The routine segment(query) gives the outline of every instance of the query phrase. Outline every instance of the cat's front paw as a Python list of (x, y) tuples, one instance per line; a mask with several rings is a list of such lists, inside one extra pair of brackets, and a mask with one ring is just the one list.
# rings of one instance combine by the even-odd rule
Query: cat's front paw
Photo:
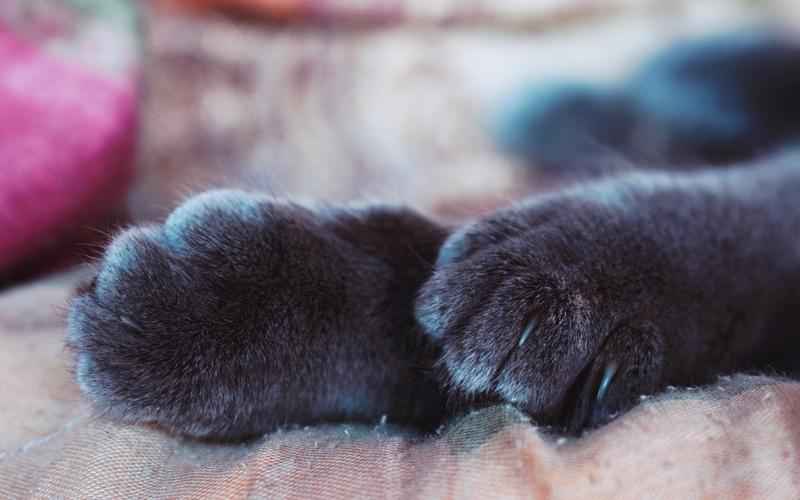
[[(94, 282), (73, 301), (70, 312), (68, 341), (76, 354), (76, 377), (83, 391), (100, 411), (126, 422), (152, 422), (179, 433), (202, 437), (237, 438), (263, 433), (281, 424), (350, 419), (369, 420), (387, 414), (390, 419), (416, 421), (436, 418), (441, 410), (435, 385), (425, 377), (424, 366), (429, 355), (413, 330), (412, 292), (429, 272), (417, 257), (407, 265), (392, 261), (370, 245), (366, 251), (358, 238), (368, 240), (374, 229), (363, 221), (374, 221), (377, 216), (347, 213), (319, 215), (301, 207), (235, 191), (214, 191), (194, 197), (175, 210), (163, 225), (130, 229), (119, 235), (107, 249)], [(391, 223), (401, 217), (381, 212), (378, 226), (382, 231), (399, 230)], [(417, 225), (422, 224), (405, 213), (404, 217)], [(395, 276), (393, 265), (403, 271)], [(408, 242), (407, 233), (397, 237)]]
[[(73, 301), (69, 317), (69, 343), (76, 352), (76, 377), (83, 391), (98, 408), (124, 421), (153, 422), (193, 435), (248, 435), (262, 419), (245, 389), (268, 401), (282, 396), (273, 393), (291, 389), (290, 374), (283, 369), (295, 346), (289, 337), (293, 331), (316, 331), (315, 325), (307, 325), (293, 312), (292, 301), (299, 301), (308, 287), (290, 286), (289, 273), (323, 271), (313, 255), (314, 234), (308, 214), (295, 207), (277, 205), (265, 199), (233, 191), (213, 191), (190, 199), (172, 213), (163, 225), (132, 228), (117, 236), (106, 250), (93, 284)], [(289, 245), (295, 239), (308, 244)]]
[(452, 235), (442, 248), (434, 275), (423, 287), (417, 301), (417, 317), (426, 332), (441, 344), (443, 351), (440, 366), (443, 383), (466, 399), (504, 400), (520, 406), (541, 423), (550, 423), (574, 431), (604, 423), (639, 400), (639, 396), (658, 390), (665, 382), (665, 362), (668, 352), (664, 326), (670, 322), (659, 307), (667, 301), (663, 284), (670, 278), (657, 243), (639, 231), (635, 218), (626, 219), (614, 204), (596, 198), (569, 195), (553, 197), (499, 212)]

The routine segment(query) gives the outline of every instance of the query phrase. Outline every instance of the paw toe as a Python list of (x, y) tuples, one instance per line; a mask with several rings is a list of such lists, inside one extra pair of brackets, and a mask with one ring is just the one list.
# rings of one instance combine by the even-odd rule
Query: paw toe
[(217, 248), (227, 244), (232, 237), (241, 236), (246, 233), (248, 227), (260, 227), (265, 223), (265, 213), (264, 200), (241, 191), (231, 190), (214, 190), (194, 196), (175, 209), (165, 222), (163, 230), (165, 240), (172, 250), (187, 253), (199, 250)]
[(165, 255), (159, 243), (159, 230), (154, 227), (136, 227), (127, 230), (116, 237), (106, 250), (102, 260), (102, 264), (95, 281), (95, 291), (98, 297), (109, 298), (119, 298), (121, 291), (119, 285), (123, 283), (128, 283), (132, 280), (137, 281), (163, 271), (165, 264)]

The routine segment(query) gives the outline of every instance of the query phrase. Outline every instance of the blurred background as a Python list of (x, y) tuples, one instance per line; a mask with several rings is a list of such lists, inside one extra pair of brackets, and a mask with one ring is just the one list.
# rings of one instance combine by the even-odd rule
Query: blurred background
[(532, 177), (512, 159), (497, 152), (490, 132), (493, 118), (530, 84), (565, 78), (607, 82), (623, 77), (645, 56), (677, 39), (772, 23), (793, 27), (800, 24), (800, 4), (791, 0), (664, 1), (640, 0), (552, 0), (536, 2), (509, 0), (163, 0), (5, 0), (0, 9), (0, 234), (0, 282), (5, 285), (92, 255), (114, 228), (131, 222), (158, 220), (187, 195), (214, 185), (264, 189), (276, 195), (327, 201), (376, 200), (408, 204), (442, 219), (459, 220), (507, 203), (529, 191)]
[(56, 0), (4, 0), (0, 8), (0, 284), (8, 284), (91, 255), (118, 225), (159, 219), (188, 194), (216, 185), (266, 190), (276, 195), (328, 201), (376, 200), (408, 204), (443, 219), (458, 220), (489, 210), (529, 192), (532, 177), (512, 159), (497, 152), (490, 131), (493, 117), (527, 86), (564, 77), (608, 83), (623, 76), (645, 56), (677, 39), (772, 23), (793, 27), (800, 25), (800, 4), (793, 0), (554, 0), (531, 2), (510, 0)]

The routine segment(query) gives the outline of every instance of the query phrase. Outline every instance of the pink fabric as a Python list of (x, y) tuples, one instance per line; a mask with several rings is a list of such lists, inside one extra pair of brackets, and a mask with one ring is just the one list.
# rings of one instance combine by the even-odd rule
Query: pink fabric
[(89, 224), (116, 202), (127, 187), (132, 173), (131, 157), (136, 119), (135, 92), (130, 79), (118, 82), (91, 74), (79, 67), (58, 61), (17, 37), (0, 24), (0, 274), (12, 270), (14, 265), (53, 245), (73, 230)]

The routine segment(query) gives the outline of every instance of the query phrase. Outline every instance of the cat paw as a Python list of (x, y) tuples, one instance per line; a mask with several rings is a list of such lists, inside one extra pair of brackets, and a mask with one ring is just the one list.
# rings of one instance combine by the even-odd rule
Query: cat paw
[(639, 400), (639, 396), (657, 391), (665, 382), (668, 347), (660, 305), (668, 302), (663, 284), (669, 280), (669, 270), (661, 266), (659, 245), (639, 229), (640, 221), (605, 198), (578, 194), (549, 197), (499, 212), (450, 236), (441, 249), (434, 275), (422, 288), (416, 304), (416, 316), (424, 331), (443, 347), (439, 365), (442, 382), (463, 401), (498, 400), (514, 403), (542, 423), (558, 426), (573, 432), (604, 423)]
[[(359, 224), (372, 215), (318, 214), (302, 207), (236, 191), (214, 191), (191, 198), (170, 215), (163, 225), (135, 227), (118, 235), (106, 250), (93, 283), (73, 300), (69, 315), (68, 343), (76, 354), (75, 376), (83, 392), (101, 413), (125, 422), (153, 423), (177, 433), (206, 438), (242, 438), (266, 432), (279, 425), (350, 419), (379, 419), (382, 413), (400, 419), (428, 418), (440, 412), (434, 382), (426, 380), (417, 367), (424, 363), (419, 335), (413, 336), (412, 292), (390, 296), (382, 281), (403, 282), (392, 274), (394, 261), (363, 247), (356, 237), (368, 230)], [(421, 282), (429, 271), (412, 263), (404, 267), (403, 279)], [(410, 401), (415, 385), (420, 390), (419, 404)]]

